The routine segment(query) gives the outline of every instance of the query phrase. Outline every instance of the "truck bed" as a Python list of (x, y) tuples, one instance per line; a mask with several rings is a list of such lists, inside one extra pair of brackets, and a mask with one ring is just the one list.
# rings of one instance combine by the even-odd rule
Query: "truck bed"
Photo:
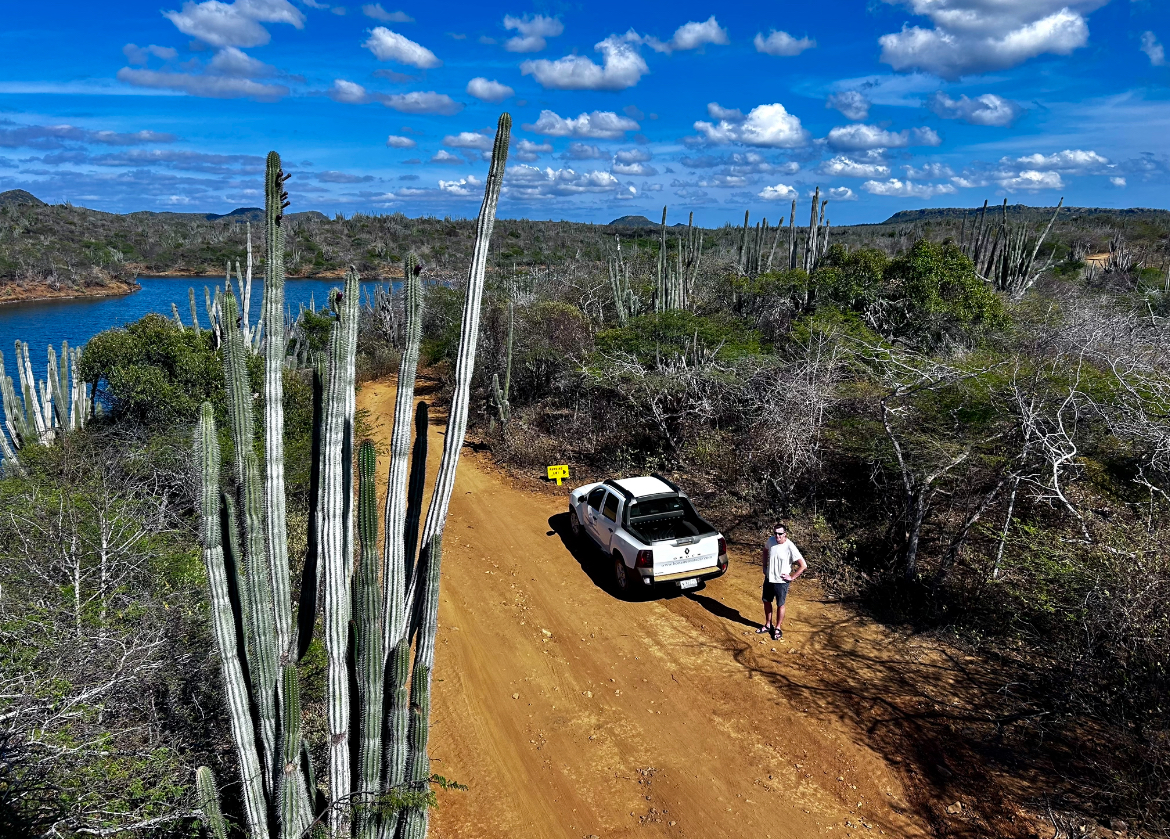
[[(631, 535), (647, 544), (693, 538), (714, 534), (718, 531), (698, 515), (685, 498), (676, 497), (639, 502), (631, 511), (627, 530)], [(637, 515), (641, 508), (650, 515)]]

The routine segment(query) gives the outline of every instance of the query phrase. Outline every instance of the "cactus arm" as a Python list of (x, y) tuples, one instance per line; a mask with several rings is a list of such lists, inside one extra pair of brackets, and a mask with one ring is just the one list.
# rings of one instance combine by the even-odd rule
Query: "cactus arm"
[(357, 787), (353, 796), (356, 805), (355, 836), (359, 839), (374, 839), (377, 822), (372, 806), (380, 788), (382, 755), (383, 675), (384, 669), (382, 603), (379, 576), (380, 567), (377, 546), (376, 454), (374, 444), (366, 439), (358, 450), (358, 530), (360, 541), (360, 561), (354, 589), (354, 624), (356, 635), (356, 681), (359, 698)]
[(262, 769), (255, 745), (255, 736), (249, 706), (248, 686), (239, 657), (235, 615), (232, 610), (229, 581), (224, 559), (219, 497), (220, 455), (212, 406), (205, 402), (197, 425), (195, 443), (201, 474), (201, 512), (203, 555), (208, 574), (213, 628), (220, 654), (223, 686), (228, 703), (241, 777), (246, 818), (250, 834), (255, 839), (267, 839), (266, 810)]
[(24, 409), (16, 395), (12, 378), (5, 374), (4, 359), (3, 353), (0, 351), (0, 403), (3, 407), (5, 428), (12, 442), (13, 447), (19, 449), (28, 440)]
[(210, 768), (206, 766), (200, 766), (196, 772), (197, 805), (202, 814), (202, 821), (208, 836), (214, 839), (227, 839), (227, 827), (220, 808), (218, 791), (213, 774)]
[[(64, 431), (68, 428), (68, 416), (64, 413), (67, 406), (66, 400), (61, 388), (62, 375), (58, 369), (57, 356), (51, 344), (47, 349), (47, 371), (51, 408), (50, 419), (56, 426)], [(62, 364), (67, 365), (68, 355), (63, 355)]]
[(305, 655), (311, 642), (314, 629), (317, 607), (318, 572), (320, 555), (320, 539), (322, 448), (322, 436), (324, 409), (324, 390), (327, 373), (325, 354), (317, 354), (313, 375), (313, 418), (311, 440), (311, 453), (308, 520), (305, 561), (301, 581), (297, 619), (297, 661)]
[(323, 500), (321, 526), (322, 545), (321, 554), (325, 575), (325, 641), (328, 660), (327, 673), (327, 696), (329, 733), (330, 777), (329, 828), (334, 835), (348, 835), (351, 780), (349, 736), (349, 677), (347, 665), (350, 613), (350, 572), (352, 565), (352, 535), (346, 532), (352, 521), (350, 491), (352, 426), (353, 358), (349, 333), (357, 326), (349, 299), (357, 300), (357, 278), (351, 269), (346, 280), (346, 288), (337, 306), (339, 318), (331, 333), (329, 343), (329, 370), (323, 438), (325, 457), (322, 472)]
[(299, 700), (299, 688), (296, 664), (291, 662), (282, 667), (282, 693), (283, 702), (281, 756), (282, 764), (279, 800), (281, 839), (300, 839), (308, 829), (312, 821), (312, 811), (301, 759), (302, 740), (301, 731), (302, 712)]
[(189, 287), (189, 304), (193, 330), (197, 333), (201, 332), (201, 326), (199, 322), (195, 291), (193, 287)]
[[(285, 345), (279, 323), (284, 303), (284, 235), (281, 223), (285, 194), (283, 187), (285, 177), (278, 153), (272, 152), (268, 155), (266, 177), (266, 221), (267, 255), (265, 267), (264, 317), (269, 327), (265, 344), (265, 444), (266, 462), (264, 492), (265, 496), (265, 540), (267, 560), (272, 579), (277, 651), (281, 661), (286, 663), (292, 655), (291, 596), (288, 561), (285, 498), (283, 387)], [(248, 336), (248, 302), (251, 294), (250, 229), (249, 225), (249, 274), (244, 286), (244, 339)]]
[(37, 395), (37, 385), (33, 373), (27, 344), (17, 340), (15, 344), (17, 359), (17, 367), (24, 399), (24, 407), (27, 420), (27, 425), (34, 434), (38, 443), (46, 444), (48, 439), (48, 430), (45, 425), (44, 416)]

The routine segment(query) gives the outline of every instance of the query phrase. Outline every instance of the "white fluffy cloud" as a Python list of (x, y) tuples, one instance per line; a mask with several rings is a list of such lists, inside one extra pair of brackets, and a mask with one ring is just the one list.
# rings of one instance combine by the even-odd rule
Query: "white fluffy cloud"
[(456, 197), (478, 197), (484, 182), (474, 176), (470, 175), (465, 178), (455, 181), (438, 180), (440, 192)]
[(761, 32), (755, 35), (753, 42), (757, 52), (763, 53), (774, 56), (795, 56), (806, 50), (816, 46), (816, 41), (805, 37), (798, 39), (783, 31), (772, 30), (766, 38)]
[(603, 139), (617, 139), (622, 137), (625, 132), (639, 129), (639, 124), (628, 117), (620, 116), (613, 112), (599, 112), (583, 113), (575, 118), (564, 118), (549, 110), (542, 110), (536, 123), (523, 125), (524, 130), (549, 136)]
[(214, 74), (241, 78), (257, 78), (274, 75), (275, 69), (233, 47), (227, 47), (218, 51), (208, 64), (207, 71)]
[(431, 91), (389, 95), (380, 95), (377, 100), (386, 106), (402, 113), (452, 115), (462, 110), (463, 106), (446, 95)]
[(658, 170), (646, 163), (653, 157), (647, 149), (635, 148), (633, 149), (619, 151), (615, 154), (611, 171), (620, 175), (650, 177), (658, 174)]
[(849, 187), (835, 187), (829, 189), (827, 193), (829, 198), (836, 201), (849, 201), (858, 200), (855, 194)]
[(444, 164), (461, 165), (465, 163), (465, 159), (444, 149), (440, 149), (430, 159), (430, 163)]
[(911, 180), (921, 180), (937, 178), (953, 178), (955, 173), (947, 164), (937, 163), (926, 163), (917, 168), (911, 165), (907, 165), (902, 167), (907, 178)]
[(729, 41), (727, 30), (719, 25), (713, 14), (708, 20), (701, 22), (691, 21), (679, 27), (668, 43), (649, 36), (642, 40), (655, 51), (668, 54), (674, 51), (685, 51), (699, 48), (708, 44), (719, 45), (727, 45)]
[(581, 90), (623, 90), (635, 85), (649, 69), (637, 48), (643, 38), (632, 30), (623, 35), (612, 35), (595, 45), (595, 50), (602, 54), (603, 63), (599, 65), (586, 56), (571, 55), (555, 60), (541, 59), (522, 61), (520, 68), (523, 75), (532, 75), (539, 84), (548, 89)]
[(408, 137), (396, 135), (389, 135), (386, 141), (386, 146), (398, 149), (406, 149), (413, 148), (417, 145), (416, 141)]
[(1166, 62), (1165, 51), (1163, 46), (1152, 31), (1145, 31), (1141, 37), (1141, 49), (1148, 57), (1151, 65), (1157, 67), (1165, 66)]
[(881, 163), (867, 162), (858, 161), (845, 156), (837, 156), (821, 164), (819, 171), (823, 174), (836, 177), (878, 178), (888, 176), (890, 172), (889, 167)]
[(540, 15), (519, 17), (508, 15), (504, 18), (505, 29), (518, 31), (519, 35), (508, 40), (505, 44), (505, 49), (510, 52), (524, 53), (537, 52), (544, 49), (547, 45), (546, 38), (560, 36), (564, 31), (563, 23), (559, 19)]
[(483, 151), (493, 149), (493, 137), (477, 132), (461, 132), (458, 134), (445, 136), (442, 142), (447, 147), (479, 150)]
[(347, 104), (363, 104), (371, 101), (371, 94), (362, 85), (342, 79), (336, 79), (328, 93), (329, 97), (335, 101)]
[(755, 107), (745, 118), (721, 119), (716, 123), (697, 121), (694, 126), (707, 142), (716, 144), (739, 143), (751, 146), (781, 148), (791, 148), (805, 145), (808, 141), (808, 134), (796, 116), (788, 113), (781, 103), (773, 103)]
[(940, 194), (952, 194), (956, 191), (955, 187), (949, 184), (920, 184), (895, 178), (884, 181), (869, 180), (864, 183), (861, 187), (871, 194), (886, 197), (908, 197), (928, 199)]
[(489, 80), (483, 77), (476, 77), (469, 81), (466, 87), (466, 92), (470, 95), (483, 101), (492, 102), (500, 102), (514, 95), (514, 90), (509, 86), (494, 80)]
[(370, 36), (362, 45), (368, 49), (381, 61), (391, 61), (423, 69), (429, 69), (441, 66), (442, 62), (427, 48), (407, 38), (384, 27), (379, 26), (370, 31)]
[(721, 106), (716, 102), (710, 102), (707, 106), (708, 115), (712, 118), (718, 120), (724, 120), (734, 122), (739, 122), (743, 120), (744, 116), (741, 110), (725, 108)]
[(940, 90), (929, 97), (926, 103), (928, 108), (938, 116), (947, 119), (958, 119), (969, 124), (999, 127), (1007, 127), (1013, 124), (1023, 110), (1018, 104), (994, 94), (985, 94), (971, 98), (963, 94), (957, 99), (953, 99)]
[(620, 183), (613, 174), (603, 171), (579, 173), (570, 168), (554, 169), (548, 166), (544, 169), (520, 164), (508, 169), (505, 175), (505, 188), (511, 195), (523, 198), (543, 198), (615, 191), (620, 187)]
[(1039, 169), (1075, 172), (1083, 172), (1100, 170), (1110, 165), (1110, 161), (1094, 150), (1066, 150), (1049, 155), (1044, 155), (1039, 153), (1017, 158), (1015, 162), (1034, 169)]
[(1116, 177), (1116, 176), (1109, 179), (1111, 184), (1116, 187), (1121, 188), (1126, 188), (1127, 182), (1125, 177)]
[(882, 49), (881, 60), (897, 70), (920, 69), (950, 79), (970, 74), (1009, 68), (1041, 54), (1067, 55), (1087, 42), (1088, 28), (1084, 15), (1105, 4), (1108, 0), (913, 0), (886, 0), (909, 7), (913, 14), (929, 17), (934, 28), (905, 25), (900, 32), (885, 35), (878, 39)]
[(893, 132), (875, 126), (859, 123), (831, 128), (826, 139), (828, 144), (834, 148), (844, 150), (863, 150), (881, 148), (901, 148), (911, 146), (937, 146), (941, 144), (941, 139), (938, 134), (928, 127), (909, 129)]
[(549, 143), (536, 143), (527, 139), (523, 139), (511, 144), (511, 155), (516, 160), (524, 162), (531, 162), (536, 160), (540, 154), (545, 154), (553, 152), (553, 146)]
[(793, 187), (779, 182), (778, 184), (766, 187), (758, 193), (758, 197), (767, 200), (780, 200), (785, 199), (790, 200), (798, 197), (798, 191)]
[(368, 17), (382, 22), (393, 23), (410, 23), (415, 20), (404, 12), (400, 11), (387, 12), (379, 3), (367, 4), (362, 6), (362, 12)]
[(1063, 189), (1064, 185), (1061, 176), (1058, 172), (1052, 171), (1023, 170), (1014, 175), (1007, 175), (997, 178), (997, 183), (1006, 190), (1010, 192), (1021, 191), (1035, 191), (1049, 189)]
[(846, 90), (827, 96), (826, 107), (838, 110), (849, 120), (858, 121), (866, 119), (871, 103), (863, 94), (855, 90)]
[(166, 11), (162, 13), (183, 33), (215, 47), (252, 47), (269, 43), (270, 35), (262, 23), (286, 23), (300, 30), (304, 24), (304, 14), (286, 0), (237, 0), (231, 3), (209, 0), (194, 2), (187, 0), (179, 11)]
[(581, 160), (600, 159), (606, 156), (604, 152), (597, 146), (580, 142), (571, 142), (563, 156), (566, 160)]

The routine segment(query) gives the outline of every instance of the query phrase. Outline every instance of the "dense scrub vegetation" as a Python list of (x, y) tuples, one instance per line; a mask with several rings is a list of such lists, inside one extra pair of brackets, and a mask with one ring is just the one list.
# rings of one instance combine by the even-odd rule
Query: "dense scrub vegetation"
[[(526, 471), (568, 461), (576, 479), (662, 470), (681, 481), (748, 556), (764, 524), (785, 517), (825, 587), (885, 620), (941, 634), (1003, 674), (1002, 714), (953, 733), (983, 761), (1018, 777), (1033, 806), (1127, 820), (1151, 833), (1170, 832), (1170, 730), (1165, 709), (1170, 647), (1170, 296), (1166, 271), (1170, 224), (1069, 215), (1052, 228), (1052, 268), (1014, 300), (980, 277), (963, 244), (961, 219), (943, 217), (831, 231), (831, 245), (813, 269), (743, 270), (741, 229), (707, 231), (699, 273), (683, 310), (655, 311), (653, 296), (660, 243), (655, 231), (622, 231), (622, 246), (638, 311), (620, 318), (607, 269), (616, 230), (564, 223), (498, 222), (475, 377), (477, 433), (499, 461)], [(233, 757), (208, 630), (203, 572), (196, 550), (189, 430), (203, 398), (223, 411), (222, 359), (213, 337), (155, 316), (96, 337), (82, 353), (82, 376), (95, 384), (104, 417), (50, 447), (21, 450), (26, 473), (0, 482), (0, 834), (65, 836), (137, 825), (137, 835), (189, 835), (191, 768), (203, 762), (228, 778)], [(6, 277), (86, 265), (205, 270), (242, 255), (243, 227), (233, 222), (108, 216), (62, 207), (0, 209), (0, 274)], [(354, 261), (366, 274), (392, 274), (408, 246), (419, 249), (426, 265), (423, 360), (429, 375), (445, 381), (459, 337), (461, 277), (472, 241), (471, 222), (359, 216), (289, 221), (289, 272), (326, 272)], [(285, 375), (286, 451), (292, 555), (305, 540), (312, 391), (305, 370)], [(403, 335), (400, 297), (371, 299), (361, 318), (359, 371), (366, 378), (393, 372)], [(301, 665), (306, 708), (322, 703), (321, 649), (314, 647)], [(328, 312), (308, 316), (299, 327), (314, 350), (332, 322)], [(493, 376), (509, 383), (505, 413), (493, 392)]]

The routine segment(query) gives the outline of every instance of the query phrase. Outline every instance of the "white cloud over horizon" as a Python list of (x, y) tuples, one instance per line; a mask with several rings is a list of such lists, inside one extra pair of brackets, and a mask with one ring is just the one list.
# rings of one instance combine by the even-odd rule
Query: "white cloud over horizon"
[(536, 123), (523, 125), (524, 130), (549, 136), (601, 139), (619, 139), (628, 131), (638, 130), (639, 124), (632, 119), (609, 112), (594, 111), (590, 113), (583, 113), (575, 118), (564, 118), (550, 110), (542, 110)]
[(442, 65), (442, 61), (429, 49), (385, 27), (379, 26), (370, 31), (370, 37), (362, 44), (380, 61), (390, 61), (422, 69), (432, 69)]
[(760, 31), (754, 36), (753, 43), (757, 52), (779, 57), (789, 57), (796, 56), (808, 49), (816, 47), (816, 41), (805, 37), (797, 39), (786, 32), (773, 29), (766, 38)]
[(531, 75), (543, 88), (561, 90), (622, 90), (636, 85), (642, 76), (649, 72), (649, 67), (637, 49), (643, 38), (631, 29), (624, 35), (611, 35), (595, 45), (595, 51), (602, 53), (603, 64), (599, 65), (587, 56), (571, 55), (555, 60), (539, 59), (522, 62), (520, 68), (522, 75)]

